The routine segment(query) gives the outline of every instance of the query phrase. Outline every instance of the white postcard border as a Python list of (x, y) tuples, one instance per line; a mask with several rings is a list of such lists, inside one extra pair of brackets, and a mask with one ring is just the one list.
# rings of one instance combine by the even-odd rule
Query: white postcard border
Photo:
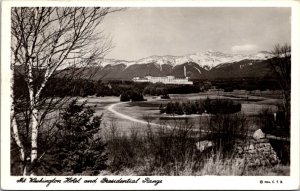
[[(171, 1), (74, 1), (2, 1), (1, 24), (1, 189), (28, 190), (53, 190), (57, 189), (64, 190), (70, 190), (74, 189), (81, 190), (100, 190), (98, 189), (111, 190), (152, 189), (150, 190), (163, 189), (188, 190), (197, 189), (237, 189), (286, 190), (299, 189), (299, 136), (300, 120), (299, 116), (300, 102), (300, 93), (299, 89), (300, 75), (299, 59), (300, 41), (299, 36), (300, 32), (299, 28), (300, 18), (300, 1)], [(75, 178), (82, 178), (82, 182), (85, 180), (91, 180), (98, 178), (97, 183), (52, 183), (48, 186), (44, 183), (28, 183), (29, 177), (23, 177), (28, 179), (26, 183), (17, 183), (22, 177), (18, 177), (14, 176), (10, 176), (10, 124), (10, 62), (10, 8), (15, 6), (101, 6), (124, 7), (292, 7), (292, 13), (291, 23), (292, 29), (292, 80), (291, 103), (291, 159), (290, 176), (249, 176), (245, 177), (233, 176), (203, 176), (199, 177), (193, 176), (154, 176), (149, 178), (155, 180), (163, 180), (157, 185), (142, 182), (147, 177), (137, 176), (86, 176), (82, 177), (76, 176), (72, 176)], [(141, 179), (136, 183), (101, 183), (101, 180), (105, 177), (109, 179), (130, 179), (134, 180)], [(62, 176), (45, 176), (44, 179), (51, 179), (55, 178), (64, 181), (66, 177)], [(271, 184), (261, 184), (260, 180), (267, 181), (282, 181), (282, 184), (277, 183)], [(43, 178), (40, 175), (38, 179)]]

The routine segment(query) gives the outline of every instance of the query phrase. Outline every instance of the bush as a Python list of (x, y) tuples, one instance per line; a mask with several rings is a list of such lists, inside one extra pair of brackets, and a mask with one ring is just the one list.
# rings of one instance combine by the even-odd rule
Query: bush
[(170, 99), (170, 98), (169, 94), (164, 94), (159, 98), (164, 99)]
[(160, 113), (165, 113), (166, 111), (165, 112), (166, 108), (164, 106), (163, 108), (162, 102), (159, 107)]
[[(170, 103), (167, 103), (165, 110), (163, 107), (159, 107), (163, 109), (164, 109), (166, 114), (173, 114), (174, 113), (174, 109), (173, 102), (168, 102)], [(161, 113), (165, 113), (162, 111), (161, 109)]]
[(131, 101), (130, 100), (130, 95), (126, 92), (124, 93), (122, 93), (120, 97), (120, 101), (123, 102)]
[(144, 101), (144, 97), (143, 97), (142, 93), (141, 93), (137, 91), (132, 91), (131, 94), (131, 100), (134, 101)]
[(120, 101), (122, 102), (131, 101), (145, 101), (144, 96), (143, 98), (143, 94), (136, 90), (131, 90), (129, 91), (123, 92), (120, 97)]
[(207, 112), (207, 113), (216, 114), (224, 114), (235, 113), (241, 111), (241, 104), (239, 103), (233, 102), (232, 100), (220, 99), (210, 100), (208, 97), (204, 102), (204, 107)]
[(183, 115), (184, 113), (182, 104), (178, 102), (175, 102), (174, 107), (174, 113), (179, 115)]

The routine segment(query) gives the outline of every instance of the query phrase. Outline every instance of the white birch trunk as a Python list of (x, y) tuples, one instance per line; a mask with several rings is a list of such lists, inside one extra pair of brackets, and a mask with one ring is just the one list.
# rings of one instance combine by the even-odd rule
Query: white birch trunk
[(14, 115), (14, 111), (12, 111), (12, 115), (11, 114), (12, 119), (12, 123), (11, 126), (12, 124), (13, 133), (13, 137), (19, 149), (20, 153), (20, 158), (23, 164), (22, 168), (24, 169), (21, 169), (23, 176), (26, 176), (27, 175), (26, 171), (25, 156), (25, 152), (24, 147), (20, 139), (19, 132), (18, 133), (18, 128), (15, 117), (13, 115)]
[[(38, 157), (37, 147), (38, 147), (37, 143), (38, 133), (38, 109), (36, 108), (36, 104), (38, 99), (34, 94), (33, 79), (33, 75), (32, 62), (29, 62), (28, 67), (28, 86), (30, 103), (31, 113), (30, 120), (31, 118), (31, 165), (34, 165)], [(34, 175), (34, 170), (33, 167), (30, 173), (32, 175)]]
[(32, 124), (32, 128), (31, 131), (32, 129), (31, 146), (31, 163), (32, 163), (37, 160), (37, 146), (38, 130), (38, 111), (35, 107), (34, 109), (33, 107), (31, 117)]
[(20, 138), (20, 137), (16, 120), (15, 116), (14, 103), (14, 93), (13, 89), (14, 85), (14, 67), (12, 64), (11, 73), (12, 71), (11, 84), (11, 111), (10, 116), (11, 118), (12, 136), (18, 147), (20, 152), (20, 160), (22, 161), (23, 165), (21, 171), (23, 175), (24, 176), (28, 175), (26, 173), (25, 156), (25, 150)]
[(13, 133), (13, 137), (16, 143), (19, 148), (20, 152), (20, 158), (23, 162), (25, 158), (25, 155), (24, 148), (20, 139), (17, 125), (16, 120), (12, 115), (12, 123)]

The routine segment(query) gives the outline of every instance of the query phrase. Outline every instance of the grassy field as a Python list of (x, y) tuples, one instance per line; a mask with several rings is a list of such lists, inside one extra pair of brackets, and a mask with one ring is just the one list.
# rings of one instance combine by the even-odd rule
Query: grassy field
[[(114, 108), (117, 111), (121, 113), (132, 117), (138, 119), (160, 124), (165, 122), (171, 120), (176, 117), (177, 120), (192, 120), (197, 127), (200, 123), (205, 123), (207, 116), (203, 115), (175, 116), (164, 114), (159, 114), (159, 108), (160, 104), (167, 104), (170, 100), (163, 100), (156, 96), (146, 96), (147, 101), (143, 102), (134, 102), (126, 103), (119, 105)], [(224, 95), (219, 95), (211, 93), (197, 93), (193, 94), (170, 94), (171, 100), (175, 101), (192, 100), (206, 99), (208, 97), (211, 99), (231, 99), (240, 102), (242, 106), (241, 111), (248, 117), (251, 127), (255, 126), (254, 122), (257, 116), (261, 111), (265, 109), (269, 109), (274, 112), (278, 109), (276, 105), (280, 102), (278, 99), (264, 97), (254, 96), (250, 96), (238, 94), (228, 93), (224, 93)], [(107, 97), (95, 97), (79, 98), (79, 102), (87, 101), (87, 106), (92, 106), (95, 110), (97, 115), (103, 114), (103, 125), (105, 129), (108, 125), (112, 123), (116, 124), (121, 127), (121, 130), (125, 132), (125, 133), (134, 126), (138, 126), (140, 130), (146, 128), (146, 125), (138, 123), (133, 122), (118, 116), (107, 110), (107, 107), (112, 104), (120, 102), (120, 97), (109, 96)]]
[[(231, 99), (240, 102), (242, 106), (241, 112), (246, 115), (249, 121), (250, 127), (254, 127), (254, 131), (256, 127), (255, 121), (257, 121), (257, 116), (261, 111), (265, 109), (269, 109), (275, 112), (277, 109), (278, 99), (255, 96), (235, 95), (231, 93), (231, 94), (220, 95), (204, 93), (199, 93), (197, 94), (176, 94), (170, 95), (171, 100), (193, 100), (205, 99), (208, 97), (211, 99)], [(159, 108), (160, 104), (167, 104), (170, 100), (166, 100), (158, 99), (158, 97), (148, 96), (150, 97), (144, 97), (148, 100), (144, 102), (134, 102), (124, 103), (113, 108), (116, 110), (116, 111), (126, 115), (137, 119), (159, 124), (164, 123), (167, 121), (174, 119), (174, 116), (159, 113)], [(88, 105), (96, 105), (95, 109), (97, 114), (104, 114), (104, 126), (108, 126), (110, 123), (114, 123), (121, 127), (121, 131), (126, 132), (132, 128), (138, 126), (140, 130), (146, 128), (145, 124), (134, 123), (107, 111), (107, 107), (112, 104), (120, 102), (118, 97), (92, 97), (87, 100)], [(176, 120), (192, 120), (196, 128), (205, 122), (208, 116), (202, 115), (193, 115), (189, 116), (176, 116)]]

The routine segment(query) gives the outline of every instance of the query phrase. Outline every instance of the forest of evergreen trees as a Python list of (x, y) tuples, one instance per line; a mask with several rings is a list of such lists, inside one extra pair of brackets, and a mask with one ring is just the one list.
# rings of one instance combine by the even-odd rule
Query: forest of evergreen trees
[(209, 113), (210, 114), (226, 114), (235, 113), (241, 111), (241, 103), (235, 102), (231, 100), (225, 99), (210, 99), (208, 98), (204, 100), (188, 101), (182, 101), (184, 102), (176, 101), (171, 101), (169, 102), (165, 105), (161, 104), (159, 108), (160, 112), (160, 113), (173, 114), (181, 115), (186, 114), (186, 115), (195, 114)]

